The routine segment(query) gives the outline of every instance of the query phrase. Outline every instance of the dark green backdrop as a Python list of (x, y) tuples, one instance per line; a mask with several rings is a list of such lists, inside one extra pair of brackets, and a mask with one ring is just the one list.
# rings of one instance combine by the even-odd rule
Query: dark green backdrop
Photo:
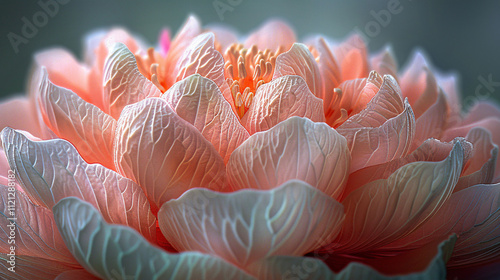
[[(142, 36), (151, 43), (156, 43), (157, 34), (163, 26), (169, 26), (175, 33), (190, 12), (196, 14), (204, 24), (219, 23), (231, 25), (242, 33), (248, 32), (270, 17), (280, 17), (293, 25), (300, 38), (312, 33), (321, 33), (334, 38), (342, 38), (356, 28), (363, 30), (375, 20), (377, 14), (398, 2), (399, 14), (393, 14), (390, 19), (377, 23), (379, 30), (373, 29), (369, 47), (371, 52), (377, 51), (387, 43), (392, 44), (400, 66), (404, 66), (412, 51), (417, 47), (424, 49), (436, 67), (444, 71), (456, 71), (461, 75), (462, 95), (472, 98), (481, 82), (481, 77), (494, 81), (487, 92), (482, 88), (481, 96), (488, 95), (500, 101), (500, 60), (498, 52), (500, 48), (500, 1), (438, 1), (424, 0), (338, 1), (315, 0), (311, 1), (286, 1), (282, 0), (258, 1), (245, 0), (193, 1), (90, 1), (64, 0), (70, 2), (60, 6), (58, 11), (25, 43), (19, 45), (19, 50), (16, 54), (7, 36), (10, 32), (20, 35), (24, 24), (23, 17), (31, 21), (38, 11), (43, 11), (37, 1), (1, 1), (0, 78), (0, 93), (2, 97), (22, 92), (33, 52), (53, 46), (64, 46), (80, 56), (82, 35), (95, 28), (121, 25)], [(214, 2), (220, 6), (228, 5), (229, 9), (220, 16), (214, 6)]]

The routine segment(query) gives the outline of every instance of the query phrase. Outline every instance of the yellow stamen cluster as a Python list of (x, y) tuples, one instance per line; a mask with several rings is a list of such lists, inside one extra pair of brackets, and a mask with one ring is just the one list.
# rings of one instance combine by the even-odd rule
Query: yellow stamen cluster
[(140, 72), (154, 84), (161, 92), (165, 92), (166, 90), (164, 86), (165, 82), (162, 78), (163, 75), (159, 75), (159, 65), (164, 61), (160, 54), (156, 52), (153, 48), (149, 48), (144, 56), (138, 53), (134, 55), (136, 59), (138, 68)]
[(242, 44), (232, 44), (226, 51), (224, 56), (225, 60), (225, 73), (226, 81), (230, 88), (234, 104), (241, 119), (249, 108), (258, 87), (265, 83), (269, 82), (272, 78), (274, 72), (274, 68), (277, 56), (284, 51), (280, 48), (275, 53), (268, 49), (261, 51), (255, 45), (248, 49), (244, 48)]

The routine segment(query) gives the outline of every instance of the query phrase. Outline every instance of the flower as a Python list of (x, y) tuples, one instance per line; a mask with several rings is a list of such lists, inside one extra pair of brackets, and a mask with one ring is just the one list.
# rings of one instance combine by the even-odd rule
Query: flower
[(151, 48), (122, 29), (95, 32), (86, 39), (84, 64), (62, 49), (52, 49), (36, 54), (28, 88), (29, 97), (19, 97), (1, 104), (3, 149), (0, 155), (2, 230), (1, 254), (4, 277), (62, 279), (86, 278), (125, 279), (309, 279), (379, 277), (412, 273), (421, 278), (444, 278), (447, 273), (470, 277), (495, 273), (491, 265), (499, 260), (500, 169), (497, 160), (500, 137), (500, 109), (491, 103), (480, 102), (463, 117), (455, 76), (437, 73), (419, 51), (404, 71), (399, 71), (389, 47), (370, 57), (361, 37), (354, 35), (341, 43), (319, 36), (298, 44), (293, 30), (281, 21), (269, 21), (242, 41), (227, 27), (202, 28), (196, 17), (190, 17), (172, 41), (168, 31), (161, 32), (158, 49)]

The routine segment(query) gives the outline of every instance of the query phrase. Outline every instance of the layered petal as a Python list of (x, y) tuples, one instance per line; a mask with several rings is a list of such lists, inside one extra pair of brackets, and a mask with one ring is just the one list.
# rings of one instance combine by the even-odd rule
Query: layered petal
[[(454, 247), (456, 236), (452, 236), (433, 248), (426, 248), (417, 252), (412, 252), (406, 256), (401, 256), (411, 265), (418, 270), (411, 274), (392, 276), (387, 276), (387, 274), (376, 270), (370, 266), (357, 262), (353, 262), (337, 273), (330, 270), (328, 266), (319, 259), (307, 257), (279, 256), (271, 257), (252, 265), (251, 270), (258, 278), (263, 280), (282, 279), (299, 279), (322, 280), (372, 279), (382, 280), (409, 279), (415, 280), (436, 279), (445, 279), (447, 273), (446, 268), (446, 264)], [(385, 263), (387, 269), (397, 269), (401, 270), (400, 264), (404, 262), (400, 259), (393, 259)], [(422, 258), (422, 253), (432, 256), (429, 260)]]
[(88, 271), (101, 278), (109, 279), (113, 278), (122, 279), (236, 279), (252, 279), (250, 276), (233, 266), (215, 257), (201, 254), (196, 252), (179, 254), (169, 254), (150, 244), (138, 233), (127, 227), (107, 224), (92, 205), (75, 198), (67, 198), (60, 201), (53, 209), (56, 222), (59, 230), (67, 246), (79, 263)]
[(330, 94), (329, 103), (325, 113), (326, 123), (335, 128), (339, 127), (344, 122), (352, 116), (357, 114), (366, 108), (367, 105), (380, 89), (383, 82), (382, 78), (375, 72), (373, 70), (368, 78), (349, 80), (342, 83)]
[(27, 256), (35, 258), (40, 258), (64, 263), (69, 266), (76, 266), (77, 262), (65, 246), (63, 241), (57, 229), (52, 212), (48, 209), (41, 206), (35, 205), (23, 193), (16, 191), (11, 187), (0, 185), (0, 229), (4, 234), (0, 235), (0, 253), (8, 254), (11, 250), (10, 247), (15, 246), (15, 252), (16, 256)]
[(306, 82), (310, 90), (316, 97), (321, 98), (323, 94), (322, 82), (318, 66), (314, 58), (309, 50), (305, 45), (295, 42), (290, 50), (277, 56), (273, 77), (274, 79), (288, 75), (294, 75), (301, 76)]
[(90, 69), (85, 65), (79, 63), (79, 62), (71, 53), (64, 49), (55, 48), (57, 49), (51, 49), (37, 53), (34, 57), (34, 63), (36, 68), (45, 68), (49, 78), (55, 85), (71, 90), (83, 99), (89, 102), (91, 101), (91, 93), (89, 90), (89, 77)]
[(179, 116), (195, 127), (215, 148), (223, 159), (226, 164), (232, 152), (244, 141), (249, 137), (249, 133), (240, 123), (239, 119), (234, 113), (230, 105), (224, 98), (217, 85), (211, 80), (195, 74), (173, 85), (162, 97), (175, 112)]
[(76, 94), (69, 90), (55, 85), (49, 80), (47, 75), (43, 70), (43, 76), (40, 88), (39, 104), (42, 117), (45, 124), (48, 128), (60, 138), (70, 141), (76, 148), (85, 161), (92, 163), (99, 163), (109, 168), (114, 168), (112, 156), (112, 148), (116, 121), (97, 107), (85, 101)]
[(41, 133), (39, 124), (36, 113), (33, 109), (32, 103), (29, 98), (23, 97), (15, 97), (0, 103), (0, 129), (2, 130), (6, 127), (10, 127), (16, 129), (25, 130), (38, 137), (40, 137)]
[(224, 92), (229, 90), (229, 86), (225, 83), (224, 70), (224, 60), (222, 54), (215, 49), (215, 38), (213, 33), (205, 33), (194, 38), (180, 57), (175, 68), (174, 73), (176, 77), (175, 81), (177, 82), (194, 74), (198, 74), (211, 80)]
[(440, 139), (446, 128), (448, 124), (448, 107), (445, 96), (441, 91), (438, 96), (436, 102), (431, 106), (416, 120), (415, 131), (415, 136), (413, 144), (414, 147), (417, 147), (425, 141), (430, 138)]
[(270, 130), (253, 135), (232, 153), (227, 166), (227, 173), (230, 184), (236, 189), (252, 188), (263, 189), (271, 189), (280, 185), (291, 179), (298, 179), (308, 183), (334, 198), (339, 198), (345, 185), (350, 163), (350, 156), (345, 139), (333, 129), (323, 123), (315, 123), (305, 118), (293, 117), (280, 123)]
[(435, 214), (450, 196), (460, 176), (464, 159), (464, 151), (460, 143), (456, 143), (447, 159), (440, 162), (417, 162), (408, 164), (399, 169), (388, 178), (372, 182), (352, 192), (343, 202), (346, 209), (346, 219), (339, 238), (329, 248), (335, 248), (339, 251), (352, 253), (359, 252), (369, 252), (388, 244), (404, 236), (416, 228)]
[(281, 122), (293, 116), (303, 117), (308, 118), (315, 122), (324, 122), (324, 118), (322, 101), (312, 94), (303, 78), (298, 76), (283, 76), (259, 87), (250, 107), (241, 120), (242, 123), (251, 134), (269, 129)]
[(160, 75), (162, 75), (166, 81), (166, 86), (168, 88), (175, 83), (176, 79), (175, 69), (179, 59), (190, 44), (193, 38), (197, 36), (202, 32), (200, 23), (198, 19), (194, 16), (190, 15), (184, 24), (171, 43), (170, 48), (167, 54), (166, 61), (164, 65), (160, 70)]
[(137, 64), (134, 54), (122, 43), (117, 43), (109, 49), (109, 55), (106, 60), (103, 75), (103, 85), (104, 89), (103, 100), (103, 105), (105, 109), (113, 118), (118, 119), (122, 110), (126, 105), (135, 103), (147, 98), (160, 96), (161, 92), (155, 84), (142, 75), (139, 70)]
[[(500, 184), (495, 185), (477, 185), (455, 193), (445, 202), (440, 210), (420, 227), (406, 236), (386, 246), (384, 250), (408, 250), (421, 247), (431, 242), (445, 238), (452, 233), (458, 234), (458, 238), (453, 255), (455, 260), (451, 261), (450, 265), (458, 266), (461, 262), (462, 265), (474, 263), (479, 263), (482, 261), (490, 261), (500, 256), (497, 248), (500, 241), (498, 235), (499, 230), (494, 228), (498, 225), (500, 210)], [(484, 250), (481, 255), (476, 252), (481, 250)]]
[(486, 130), (480, 127), (471, 129), (465, 139), (474, 145), (471, 157), (467, 162), (462, 175), (455, 189), (455, 192), (478, 184), (487, 184), (492, 183), (495, 173), (495, 168), (498, 156), (498, 146), (492, 142), (491, 134)]
[(361, 36), (357, 34), (352, 34), (349, 38), (333, 48), (333, 51), (337, 61), (341, 69), (341, 76), (343, 81), (348, 80), (367, 77), (369, 72), (369, 70), (366, 46)]
[(169, 201), (162, 206), (158, 214), (160, 227), (164, 235), (178, 250), (194, 250), (219, 256), (241, 267), (245, 267), (250, 264), (263, 258), (275, 255), (293, 255), (298, 256), (315, 249), (333, 240), (337, 234), (343, 219), (343, 209), (342, 205), (326, 195), (305, 183), (297, 180), (286, 183), (280, 187), (267, 191), (245, 190), (227, 194), (217, 193), (204, 189), (194, 189), (187, 192), (178, 199)]
[(199, 131), (189, 123), (177, 115), (170, 107), (164, 99), (156, 98), (149, 98), (133, 105), (126, 106), (118, 121), (115, 140), (114, 155), (117, 170), (140, 185), (152, 203), (153, 211), (169, 200), (178, 197), (187, 190), (194, 187), (203, 187), (218, 190), (227, 190), (225, 167), (223, 160), (211, 143), (207, 141)]
[(370, 58), (371, 69), (376, 71), (381, 75), (390, 75), (397, 78), (397, 72), (398, 68), (396, 60), (391, 47), (386, 45), (381, 51)]
[(411, 147), (415, 132), (415, 118), (412, 109), (408, 103), (402, 101), (399, 94), (400, 90), (395, 81), (391, 76), (385, 76), (384, 81), (379, 90), (364, 110), (350, 118), (336, 130), (346, 138), (353, 160), (351, 166), (351, 173), (368, 166), (374, 165), (390, 161), (407, 155)]
[(269, 20), (260, 26), (257, 30), (253, 31), (245, 41), (244, 46), (248, 49), (255, 45), (257, 46), (257, 48), (262, 50), (269, 49), (274, 51), (281, 47), (283, 49), (287, 50), (297, 41), (296, 36), (292, 28), (286, 23), (282, 21), (278, 20)]
[(11, 167), (16, 172), (16, 179), (20, 181), (26, 193), (34, 203), (44, 206), (50, 209), (60, 200), (66, 197), (73, 196), (87, 201), (99, 209), (105, 219), (110, 222), (129, 226), (137, 230), (147, 238), (155, 241), (155, 218), (150, 210), (148, 201), (141, 188), (132, 181), (122, 176), (117, 173), (98, 164), (88, 164), (81, 158), (75, 148), (68, 142), (61, 139), (35, 142), (28, 139), (23, 135), (11, 129), (5, 128), (0, 135)]

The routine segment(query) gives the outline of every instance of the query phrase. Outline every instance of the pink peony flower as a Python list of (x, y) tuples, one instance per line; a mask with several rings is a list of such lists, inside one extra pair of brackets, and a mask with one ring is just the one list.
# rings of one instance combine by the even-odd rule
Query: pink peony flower
[(172, 41), (168, 30), (161, 32), (158, 49), (151, 48), (122, 29), (96, 32), (87, 37), (83, 63), (63, 49), (51, 49), (36, 54), (29, 80), (28, 97), (17, 97), (1, 104), (0, 203), (2, 276), (9, 279), (327, 279), (369, 279), (395, 276), (424, 279), (441, 279), (455, 275), (467, 278), (494, 276), (498, 272), (500, 229), (500, 165), (497, 160), (500, 137), (500, 110), (495, 104), (480, 102), (463, 116), (455, 76), (437, 73), (419, 51), (405, 69), (400, 71), (389, 47), (371, 56), (360, 36), (354, 35), (340, 43), (318, 36), (299, 44), (292, 29), (281, 21), (269, 21), (243, 40), (227, 27), (202, 28), (196, 17), (190, 17)]

